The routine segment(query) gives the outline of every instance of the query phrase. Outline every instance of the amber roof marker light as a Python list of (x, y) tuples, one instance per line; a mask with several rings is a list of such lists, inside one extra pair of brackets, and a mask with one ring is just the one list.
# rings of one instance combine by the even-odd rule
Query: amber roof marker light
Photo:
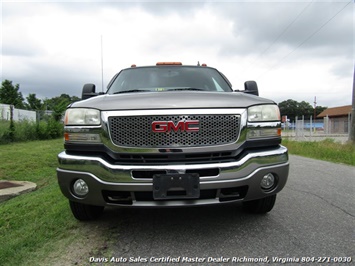
[(156, 63), (157, 67), (159, 65), (182, 65), (182, 63), (180, 62), (158, 62)]

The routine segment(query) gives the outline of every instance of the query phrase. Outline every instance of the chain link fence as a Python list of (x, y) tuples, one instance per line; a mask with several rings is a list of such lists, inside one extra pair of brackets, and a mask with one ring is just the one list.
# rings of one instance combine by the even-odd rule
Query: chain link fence
[(300, 141), (321, 141), (327, 139), (333, 139), (334, 141), (344, 143), (348, 141), (350, 132), (351, 120), (350, 113), (347, 118), (346, 116), (339, 117), (325, 117), (322, 119), (318, 119), (314, 120), (311, 116), (309, 120), (304, 119), (304, 116), (300, 117), (296, 117), (295, 121), (291, 122), (287, 122), (282, 124), (283, 128), (282, 136), (293, 140)]

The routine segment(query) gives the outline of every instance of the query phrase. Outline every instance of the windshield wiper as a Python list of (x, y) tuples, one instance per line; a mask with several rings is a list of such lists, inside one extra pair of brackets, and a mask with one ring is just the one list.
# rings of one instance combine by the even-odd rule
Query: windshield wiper
[(186, 90), (199, 91), (205, 91), (205, 89), (190, 87), (185, 87), (181, 88), (170, 89), (167, 91), (182, 91)]
[(113, 94), (127, 93), (142, 92), (150, 92), (150, 90), (142, 90), (136, 89), (134, 90), (129, 90), (114, 92)]

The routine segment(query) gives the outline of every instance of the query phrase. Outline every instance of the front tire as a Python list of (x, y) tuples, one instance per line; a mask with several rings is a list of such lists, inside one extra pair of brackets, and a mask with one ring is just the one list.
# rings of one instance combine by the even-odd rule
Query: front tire
[(269, 196), (261, 199), (243, 202), (243, 207), (245, 211), (252, 213), (260, 214), (264, 214), (271, 211), (273, 209), (276, 199), (276, 193), (275, 195)]
[(69, 201), (70, 208), (75, 218), (80, 221), (87, 221), (94, 220), (101, 216), (102, 212), (103, 212), (104, 208), (103, 206), (98, 206), (88, 205), (72, 201)]

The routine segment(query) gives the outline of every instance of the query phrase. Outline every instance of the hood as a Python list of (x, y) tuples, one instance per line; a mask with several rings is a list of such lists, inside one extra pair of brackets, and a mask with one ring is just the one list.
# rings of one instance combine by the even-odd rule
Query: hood
[(118, 110), (136, 110), (159, 109), (184, 109), (219, 108), (246, 108), (254, 105), (265, 104), (274, 104), (273, 101), (256, 96), (239, 92), (225, 92), (181, 91), (167, 91), (165, 92), (139, 92), (123, 94), (97, 96), (89, 99), (73, 103), (70, 107), (96, 108), (103, 111)]

